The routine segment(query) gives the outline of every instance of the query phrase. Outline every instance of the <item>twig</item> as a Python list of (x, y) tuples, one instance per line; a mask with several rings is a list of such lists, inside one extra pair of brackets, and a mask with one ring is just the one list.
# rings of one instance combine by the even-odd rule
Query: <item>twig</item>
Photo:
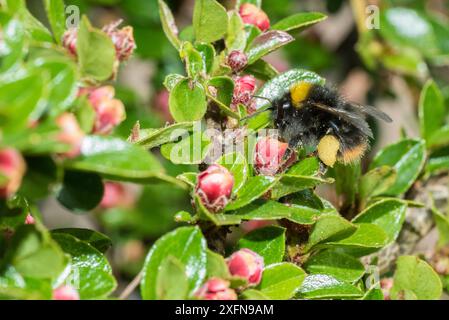
[(119, 297), (120, 300), (124, 300), (128, 298), (137, 287), (139, 284), (142, 278), (142, 272), (140, 272), (128, 285), (122, 292)]

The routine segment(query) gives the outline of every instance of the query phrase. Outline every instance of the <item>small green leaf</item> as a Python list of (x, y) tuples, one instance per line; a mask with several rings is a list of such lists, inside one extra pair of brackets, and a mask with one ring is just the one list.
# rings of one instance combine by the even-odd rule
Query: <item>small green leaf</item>
[(194, 127), (194, 122), (181, 122), (158, 129), (145, 129), (140, 131), (138, 139), (135, 143), (148, 149), (154, 148), (164, 144), (176, 141), (179, 137), (184, 136), (187, 132), (191, 132)]
[(205, 73), (210, 74), (211, 73), (214, 65), (215, 57), (216, 54), (215, 49), (212, 45), (205, 43), (199, 43), (195, 44), (195, 49), (199, 52), (202, 57)]
[(280, 263), (269, 266), (264, 269), (261, 282), (257, 289), (261, 291), (267, 297), (274, 300), (286, 300), (292, 298), (300, 287), (306, 277), (306, 273), (299, 267), (291, 263)]
[(198, 212), (199, 217), (203, 220), (207, 220), (212, 222), (213, 223), (217, 226), (221, 226), (236, 225), (240, 224), (241, 220), (238, 216), (234, 215), (217, 213), (213, 213), (208, 210), (203, 204), (199, 196), (195, 196), (195, 202)]
[(365, 223), (369, 223), (374, 224), (381, 228), (387, 234), (389, 243), (396, 240), (402, 228), (403, 223), (405, 219), (407, 204), (402, 201), (393, 199), (386, 200), (383, 200), (375, 203), (366, 209), (354, 218), (352, 222), (356, 224)]
[(252, 64), (264, 56), (293, 41), (295, 39), (286, 32), (273, 30), (262, 34), (254, 39), (247, 51), (248, 64)]
[(389, 166), (395, 169), (397, 173), (397, 178), (395, 184), (389, 188), (384, 193), (385, 195), (396, 196), (406, 192), (415, 181), (424, 165), (426, 158), (425, 144), (423, 140), (413, 140), (403, 140), (395, 144), (389, 145), (378, 153), (371, 164), (370, 169), (382, 166)]
[(204, 160), (212, 146), (211, 142), (208, 136), (199, 130), (185, 137), (181, 141), (174, 143), (170, 143), (166, 144), (161, 147), (161, 152), (164, 157), (169, 160), (173, 163), (178, 164), (200, 164)]
[(193, 17), (193, 25), (195, 33), (195, 37), (198, 42), (204, 42), (208, 43), (217, 41), (224, 36), (228, 28), (228, 16), (225, 8), (215, 0), (197, 0), (195, 3)]
[(175, 20), (171, 11), (167, 4), (162, 0), (158, 0), (159, 6), (159, 14), (164, 32), (171, 44), (178, 50), (180, 49), (180, 41), (178, 37), (178, 29), (176, 25)]
[(226, 168), (230, 171), (234, 178), (233, 194), (237, 194), (240, 189), (244, 186), (248, 178), (248, 165), (244, 156), (240, 153), (234, 152), (236, 153), (225, 154), (215, 162), (221, 165)]
[(429, 80), (425, 85), (422, 91), (419, 103), (419, 117), (420, 123), (421, 135), (426, 141), (428, 148), (435, 144), (435, 142), (431, 143), (430, 139), (433, 135), (441, 126), (444, 120), (445, 111), (444, 100), (443, 96), (441, 92), (436, 83), (431, 80)]
[(78, 291), (81, 299), (99, 299), (107, 297), (115, 288), (117, 284), (112, 274), (112, 269), (107, 260), (99, 251), (87, 243), (78, 239), (70, 234), (54, 233), (52, 236), (58, 243), (65, 252), (71, 256), (71, 273), (69, 277), (74, 281), (78, 281), (77, 285), (79, 285)]
[(170, 255), (161, 262), (159, 273), (157, 274), (156, 285), (156, 295), (158, 300), (182, 300), (186, 299), (188, 292), (188, 283), (185, 272), (185, 268), (183, 264), (177, 259), (174, 256)]
[(60, 233), (64, 234), (68, 234), (82, 241), (87, 243), (99, 251), (104, 253), (111, 247), (112, 243), (111, 239), (110, 239), (105, 235), (99, 232), (93, 230), (85, 229), (69, 228), (64, 229), (58, 229), (50, 231), (53, 234)]
[(170, 74), (168, 75), (167, 75), (163, 83), (165, 87), (170, 93), (176, 85), (176, 84), (182, 80), (187, 79), (183, 76), (178, 74)]
[(143, 269), (143, 274), (141, 284), (141, 292), (143, 300), (153, 300), (157, 299), (156, 287), (158, 274), (162, 271), (160, 267), (164, 259), (170, 255), (176, 257), (185, 267), (185, 271), (188, 282), (188, 290), (189, 294), (195, 291), (201, 285), (205, 278), (206, 274), (207, 257), (206, 252), (207, 247), (206, 242), (198, 227), (182, 227), (165, 235), (155, 242), (147, 256), (145, 262)]
[(178, 82), (170, 93), (169, 103), (170, 111), (174, 119), (178, 122), (184, 122), (200, 120), (206, 112), (207, 106), (205, 90), (200, 84), (188, 79), (185, 79)]
[(338, 280), (332, 276), (326, 275), (314, 274), (306, 277), (298, 293), (299, 297), (307, 299), (337, 299), (342, 298), (346, 299), (353, 298), (357, 298), (362, 296), (362, 292), (356, 287), (348, 283)]
[(442, 284), (439, 277), (431, 267), (425, 261), (413, 256), (400, 256), (397, 261), (397, 267), (394, 276), (394, 284), (390, 293), (392, 300), (407, 300), (411, 298), (421, 300), (440, 300), (442, 293)]
[(241, 249), (243, 248), (247, 248), (257, 253), (264, 258), (265, 265), (269, 265), (275, 263), (282, 262), (285, 252), (285, 229), (280, 227), (274, 226), (268, 226), (270, 227), (261, 228), (253, 231), (247, 234), (242, 238), (238, 241), (237, 248)]
[(3, 47), (0, 53), (1, 60), (0, 65), (0, 70), (5, 71), (17, 65), (21, 60), (25, 52), (25, 32), (23, 24), (19, 20), (15, 19), (11, 19), (7, 21), (2, 21), (2, 27), (3, 41), (2, 45)]
[(444, 147), (448, 145), (449, 145), (449, 125), (445, 125), (435, 131), (426, 142), (428, 143), (426, 144), (432, 148), (437, 148)]
[(246, 184), (241, 188), (237, 194), (237, 199), (229, 204), (226, 208), (226, 211), (236, 210), (245, 206), (249, 204), (255, 200), (259, 198), (271, 189), (277, 181), (277, 179), (273, 177), (263, 176), (256, 176), (248, 179)]
[(332, 250), (324, 250), (314, 255), (307, 260), (304, 267), (307, 272), (311, 274), (323, 274), (332, 276), (338, 280), (353, 283), (359, 280), (365, 274), (365, 269), (362, 263), (358, 260), (349, 255)]
[(104, 81), (110, 79), (113, 73), (116, 56), (115, 47), (110, 38), (104, 33), (96, 29), (92, 28), (88, 19), (84, 16), (81, 22), (78, 33), (77, 42), (77, 51), (80, 68), (82, 75), (88, 78), (91, 78), (97, 81)]
[(243, 51), (246, 47), (246, 34), (243, 22), (239, 14), (235, 12), (231, 12), (229, 15), (229, 21), (227, 35), (225, 41), (227, 50), (230, 52), (234, 50)]
[(207, 263), (206, 270), (207, 268), (206, 278), (209, 279), (213, 277), (215, 277), (223, 279), (227, 279), (231, 277), (226, 263), (224, 258), (220, 255), (208, 249), (207, 250)]
[[(180, 55), (181, 59), (185, 62), (186, 68), (187, 73), (189, 78), (196, 80), (201, 76), (206, 73), (206, 65), (200, 52), (194, 48), (190, 42), (183, 42), (180, 49)], [(192, 89), (191, 87), (190, 85), (190, 89)]]
[(335, 178), (337, 194), (343, 197), (344, 201), (343, 207), (344, 206), (352, 205), (355, 201), (359, 186), (359, 178), (361, 174), (361, 168), (360, 163), (349, 164), (347, 165), (337, 162), (334, 167), (333, 170)]
[(325, 20), (327, 16), (321, 13), (315, 12), (302, 12), (304, 13), (299, 13), (288, 17), (283, 19), (272, 26), (272, 30), (277, 30), (288, 31), (298, 29), (302, 30), (304, 28)]
[(397, 174), (395, 170), (388, 166), (381, 166), (373, 169), (361, 177), (359, 187), (359, 195), (360, 199), (366, 203), (370, 198), (381, 195), (392, 186), (395, 182), (397, 178)]
[(438, 244), (440, 247), (444, 247), (445, 245), (449, 244), (449, 218), (442, 213), (434, 206), (432, 208), (433, 219), (434, 218), (438, 230), (439, 236), (439, 240)]
[(101, 177), (96, 174), (76, 171), (65, 171), (63, 184), (57, 195), (58, 201), (66, 208), (76, 213), (86, 213), (98, 206), (102, 199), (104, 191), (103, 183)]
[(261, 80), (268, 81), (275, 77), (279, 75), (278, 71), (274, 66), (262, 59), (259, 59), (254, 63), (245, 68), (245, 72), (246, 72), (253, 75), (257, 78)]
[(48, 19), (52, 28), (54, 36), (57, 42), (61, 43), (65, 31), (66, 25), (65, 8), (63, 0), (45, 0), (45, 6), (47, 14)]

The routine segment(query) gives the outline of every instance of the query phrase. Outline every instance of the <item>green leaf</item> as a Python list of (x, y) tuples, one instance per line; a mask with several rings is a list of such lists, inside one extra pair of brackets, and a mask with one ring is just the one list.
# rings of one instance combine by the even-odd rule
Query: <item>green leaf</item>
[(184, 76), (177, 74), (171, 74), (167, 75), (164, 81), (164, 85), (168, 91), (172, 91), (176, 84), (185, 78)]
[(207, 106), (205, 90), (201, 85), (188, 79), (185, 79), (178, 82), (170, 93), (169, 103), (170, 111), (174, 119), (178, 122), (184, 122), (200, 120), (206, 112)]
[(318, 219), (311, 232), (305, 249), (307, 251), (317, 245), (321, 243), (334, 241), (345, 238), (356, 231), (357, 227), (338, 215), (334, 214), (323, 214), (318, 217)]
[(96, 174), (76, 171), (66, 171), (64, 175), (64, 180), (62, 186), (57, 195), (58, 201), (66, 208), (76, 213), (85, 213), (96, 208), (102, 199), (104, 191), (103, 183), (101, 177)]
[(145, 129), (140, 131), (138, 139), (135, 143), (148, 149), (154, 148), (164, 144), (176, 141), (179, 137), (184, 136), (187, 132), (191, 132), (194, 127), (194, 122), (179, 122), (165, 127), (160, 129)]
[(199, 42), (204, 42), (209, 43), (221, 39), (227, 31), (228, 25), (228, 16), (225, 8), (215, 0), (197, 0), (195, 3), (193, 17), (193, 24), (196, 40)]
[(353, 283), (359, 280), (365, 273), (365, 269), (363, 265), (360, 261), (349, 255), (332, 250), (324, 250), (314, 255), (307, 260), (304, 267), (307, 272), (311, 274), (318, 274), (329, 275), (340, 281), (349, 282)]
[(359, 185), (359, 196), (361, 200), (365, 203), (371, 198), (382, 194), (390, 188), (395, 182), (397, 178), (397, 174), (395, 170), (391, 167), (387, 166), (381, 166), (373, 169), (361, 177)]
[(265, 202), (254, 202), (231, 213), (232, 214), (237, 216), (243, 220), (275, 220), (286, 219), (298, 224), (309, 225), (314, 224), (317, 216), (319, 215), (320, 211), (310, 207), (298, 205), (285, 205), (276, 201), (269, 201)]
[(378, 288), (374, 287), (372, 288), (366, 292), (362, 299), (363, 300), (384, 300), (384, 296), (382, 290)]
[(78, 32), (77, 43), (77, 51), (79, 64), (82, 76), (98, 81), (104, 81), (109, 79), (113, 74), (116, 56), (115, 47), (110, 38), (104, 33), (96, 29), (92, 28), (86, 16), (82, 18)]
[[(187, 73), (189, 78), (196, 80), (202, 75), (206, 74), (206, 65), (203, 57), (198, 50), (196, 50), (190, 42), (183, 42), (180, 49), (180, 55), (181, 59), (185, 62), (186, 68)], [(191, 84), (190, 87), (191, 90)]]
[(237, 194), (240, 189), (244, 186), (248, 178), (248, 165), (244, 156), (241, 153), (235, 152), (234, 153), (226, 154), (217, 160), (216, 163), (221, 165), (227, 169), (233, 175), (234, 179), (234, 185), (232, 190), (233, 194)]
[(426, 142), (431, 148), (435, 148), (442, 147), (449, 145), (449, 125), (445, 125), (435, 131)]
[(167, 5), (163, 0), (158, 0), (159, 6), (159, 14), (161, 21), (162, 27), (168, 39), (173, 46), (178, 50), (180, 49), (180, 41), (178, 37), (178, 29), (176, 25), (175, 20), (172, 13), (170, 9)]
[(438, 230), (439, 236), (439, 240), (438, 244), (440, 247), (444, 247), (445, 245), (449, 244), (449, 218), (438, 210), (434, 205), (432, 208), (433, 219), (434, 218)]
[(80, 299), (99, 299), (107, 297), (116, 287), (116, 281), (112, 274), (112, 269), (107, 260), (100, 252), (86, 242), (82, 241), (71, 235), (60, 233), (54, 233), (52, 236), (58, 243), (65, 252), (71, 256), (71, 273), (68, 277), (77, 282)]
[(249, 47), (247, 52), (248, 64), (252, 64), (264, 56), (293, 41), (295, 39), (286, 32), (273, 30), (262, 34), (254, 39)]
[(338, 195), (343, 196), (344, 202), (343, 207), (351, 206), (355, 201), (356, 196), (358, 192), (359, 184), (359, 178), (361, 174), (361, 168), (360, 163), (349, 164), (347, 165), (337, 162), (333, 169), (335, 178), (336, 186), (336, 190)]
[(224, 258), (220, 255), (208, 249), (207, 250), (207, 255), (206, 278), (209, 279), (213, 277), (215, 277), (223, 279), (228, 279), (231, 277), (226, 263)]
[(388, 244), (388, 235), (381, 228), (374, 224), (366, 223), (359, 223), (355, 232), (348, 237), (344, 238), (340, 240), (335, 240), (324, 244), (327, 246), (342, 248), (348, 253), (352, 255), (359, 256), (363, 256), (377, 251)]
[(315, 12), (304, 12), (302, 13), (298, 13), (283, 19), (272, 26), (272, 29), (275, 30), (288, 31), (298, 29), (303, 30), (304, 28), (325, 20), (327, 16), (321, 13)]
[(64, 0), (46, 0), (44, 1), (48, 19), (52, 28), (54, 36), (57, 42), (61, 43), (66, 27), (66, 22)]
[(241, 298), (244, 300), (270, 300), (270, 298), (261, 292), (261, 291), (253, 289), (249, 289), (244, 291), (241, 293)]
[(112, 241), (105, 235), (97, 231), (87, 229), (69, 228), (64, 229), (56, 229), (51, 231), (52, 234), (60, 233), (63, 234), (68, 234), (82, 241), (87, 243), (102, 253), (104, 253), (112, 246)]
[(426, 170), (431, 173), (435, 173), (449, 170), (449, 156), (442, 156), (440, 157), (432, 157), (430, 158), (426, 167)]
[(257, 253), (264, 258), (265, 265), (269, 265), (275, 263), (282, 262), (285, 252), (285, 240), (286, 242), (285, 234), (286, 230), (283, 228), (275, 226), (268, 226), (270, 227), (261, 228), (253, 231), (247, 234), (242, 238), (238, 242), (237, 247), (238, 249), (247, 248)]
[(356, 224), (365, 223), (370, 223), (378, 226), (388, 235), (388, 243), (392, 242), (396, 240), (402, 228), (403, 223), (405, 219), (407, 204), (402, 201), (393, 199), (389, 199), (387, 200), (383, 200), (375, 203), (366, 209), (354, 218), (352, 222)]
[(245, 185), (241, 188), (237, 194), (237, 199), (226, 206), (226, 211), (236, 210), (243, 207), (249, 204), (255, 200), (259, 198), (271, 189), (277, 181), (277, 178), (265, 176), (255, 176), (248, 179)]
[(22, 181), (22, 184), (18, 192), (21, 196), (25, 197), (29, 201), (38, 201), (49, 196), (58, 180), (58, 169), (52, 158), (48, 156), (42, 157), (26, 157), (27, 167), (26, 173)]
[(238, 216), (234, 215), (215, 213), (210, 212), (203, 204), (199, 196), (195, 196), (195, 202), (198, 212), (198, 216), (203, 220), (207, 220), (212, 222), (217, 226), (221, 226), (236, 225), (240, 224), (241, 220)]
[(268, 81), (275, 77), (279, 75), (279, 73), (275, 67), (261, 58), (254, 63), (245, 68), (245, 72), (246, 72), (253, 75), (257, 78), (261, 80)]
[(234, 50), (243, 51), (246, 47), (246, 34), (243, 21), (240, 16), (237, 12), (229, 12), (229, 21), (227, 35), (225, 39), (226, 48), (230, 52)]
[[(208, 82), (208, 87), (214, 87), (215, 90), (213, 95), (211, 91), (209, 95), (215, 100), (218, 100), (222, 104), (227, 107), (231, 105), (233, 94), (234, 88), (234, 84), (233, 80), (229, 77), (225, 76), (221, 76), (212, 78)], [(220, 108), (220, 103), (219, 106)]]
[(342, 298), (346, 299), (353, 298), (357, 298), (362, 296), (362, 292), (356, 287), (348, 283), (346, 283), (328, 275), (313, 274), (306, 277), (298, 293), (299, 297), (307, 299), (337, 299)]
[(197, 43), (196, 45), (195, 43), (195, 48), (200, 54), (202, 58), (204, 66), (204, 69), (207, 74), (211, 74), (214, 65), (215, 57), (216, 54), (215, 49), (212, 45), (205, 43)]
[(431, 80), (429, 80), (425, 85), (422, 91), (419, 103), (419, 117), (420, 123), (421, 135), (426, 141), (428, 147), (430, 147), (436, 143), (431, 144), (431, 141), (429, 140), (433, 135), (441, 126), (444, 120), (445, 111), (444, 100), (443, 96), (441, 92), (436, 83)]
[(439, 277), (431, 267), (425, 261), (413, 256), (402, 256), (397, 259), (397, 267), (394, 276), (394, 284), (390, 293), (392, 300), (407, 300), (411, 298), (421, 300), (440, 300), (442, 293), (442, 284)]
[(415, 181), (424, 165), (426, 158), (425, 144), (423, 140), (415, 140), (407, 139), (388, 146), (379, 152), (374, 159), (370, 166), (370, 169), (386, 165), (395, 169), (397, 173), (397, 178), (395, 184), (389, 188), (384, 193), (385, 195), (396, 196), (406, 192)]
[(161, 152), (164, 157), (170, 161), (175, 164), (200, 164), (204, 160), (212, 146), (211, 142), (208, 136), (199, 130), (195, 130), (192, 134), (185, 137), (180, 141), (175, 143), (170, 143), (166, 144), (161, 147)]
[(304, 280), (306, 273), (299, 267), (291, 263), (280, 263), (278, 264), (270, 265), (264, 269), (261, 283), (257, 288), (263, 294), (269, 298), (275, 300), (286, 300), (292, 298), (300, 287)]
[(160, 266), (160, 269), (157, 275), (156, 284), (156, 295), (158, 300), (183, 300), (187, 297), (189, 284), (186, 277), (184, 265), (177, 259), (171, 255), (163, 260)]
[[(146, 183), (150, 181), (166, 181), (176, 183), (174, 179), (166, 175), (161, 165), (154, 156), (141, 147), (133, 145), (117, 138), (96, 136), (86, 136), (83, 141), (81, 151), (81, 156), (75, 159), (66, 161), (65, 166), (71, 169), (82, 171), (97, 173), (106, 178), (111, 180), (128, 181), (139, 183)], [(133, 162), (128, 160), (133, 158)]]
[(5, 261), (8, 261), (22, 276), (43, 279), (43, 278), (56, 280), (67, 266), (68, 260), (59, 246), (55, 242), (48, 238), (47, 234), (38, 231), (34, 226), (26, 225), (17, 229), (7, 252)]
[(143, 269), (143, 273), (141, 285), (141, 292), (143, 300), (152, 300), (157, 299), (156, 282), (158, 275), (161, 270), (160, 266), (164, 259), (170, 255), (176, 257), (185, 267), (185, 271), (188, 282), (188, 290), (190, 294), (200, 287), (206, 276), (206, 268), (207, 260), (206, 251), (207, 247), (206, 242), (198, 227), (182, 227), (165, 235), (155, 242), (147, 256), (145, 262)]
[(25, 52), (25, 32), (23, 24), (19, 20), (15, 19), (11, 19), (7, 21), (3, 21), (1, 20), (2, 28), (3, 40), (2, 46), (4, 47), (0, 50), (1, 64), (0, 71), (6, 71), (11, 68), (19, 64)]

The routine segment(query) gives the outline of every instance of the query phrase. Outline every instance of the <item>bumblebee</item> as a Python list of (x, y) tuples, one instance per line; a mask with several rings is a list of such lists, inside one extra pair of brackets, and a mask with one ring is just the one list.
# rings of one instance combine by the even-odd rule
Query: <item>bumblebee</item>
[(326, 165), (332, 168), (337, 161), (347, 164), (359, 161), (368, 148), (369, 139), (374, 136), (365, 118), (369, 115), (387, 122), (393, 122), (389, 116), (373, 107), (361, 105), (346, 101), (337, 91), (324, 86), (303, 82), (298, 82), (291, 86), (284, 95), (272, 102), (273, 118), (275, 126), (279, 131), (282, 139), (295, 149), (299, 147), (307, 148), (316, 148), (319, 159)]

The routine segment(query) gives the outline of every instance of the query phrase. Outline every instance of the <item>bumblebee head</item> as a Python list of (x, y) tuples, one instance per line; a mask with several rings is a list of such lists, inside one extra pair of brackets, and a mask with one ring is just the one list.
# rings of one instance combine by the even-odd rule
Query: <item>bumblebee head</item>
[(308, 96), (313, 85), (312, 84), (307, 82), (301, 81), (291, 86), (290, 91), (291, 98), (293, 106), (296, 108), (300, 108), (302, 103), (306, 100)]

